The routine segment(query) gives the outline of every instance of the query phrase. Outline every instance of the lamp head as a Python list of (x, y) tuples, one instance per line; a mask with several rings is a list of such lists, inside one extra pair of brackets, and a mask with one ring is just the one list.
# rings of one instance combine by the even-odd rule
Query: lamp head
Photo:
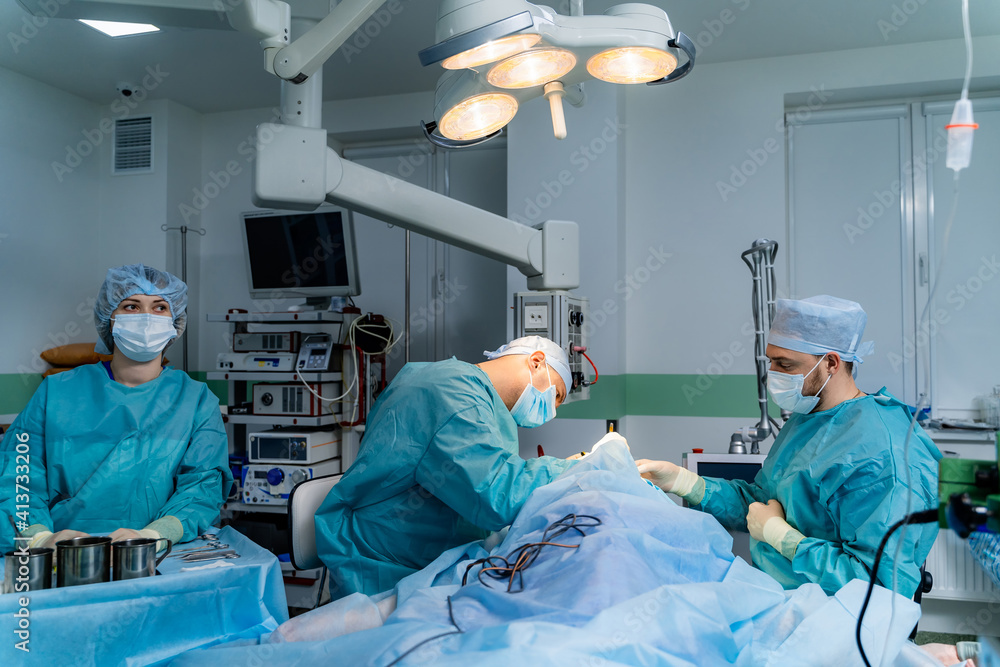
[[(694, 65), (695, 47), (683, 33), (675, 34), (666, 12), (655, 6), (632, 2), (610, 8), (604, 15), (565, 16), (554, 13), (550, 7), (537, 6), (523, 0), (441, 0), (436, 31), (438, 43), (420, 52), (422, 64), (441, 63), (448, 71), (439, 82), (434, 106), (439, 132), (450, 139), (483, 137), (500, 128), (495, 123), (512, 119), (518, 105), (543, 94), (547, 85), (555, 123), (561, 90), (593, 77), (611, 83), (665, 83), (684, 77)], [(678, 50), (686, 52), (688, 62), (678, 68)]]

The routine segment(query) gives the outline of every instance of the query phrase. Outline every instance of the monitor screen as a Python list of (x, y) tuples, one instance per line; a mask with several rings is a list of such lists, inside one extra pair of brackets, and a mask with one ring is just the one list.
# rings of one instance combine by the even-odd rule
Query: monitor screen
[(703, 476), (729, 480), (742, 480), (748, 482), (753, 482), (757, 474), (763, 466), (759, 463), (712, 462), (700, 461), (697, 466), (697, 474)]
[(248, 267), (251, 295), (255, 298), (276, 298), (298, 296), (354, 296), (360, 294), (351, 212), (340, 208), (324, 208), (313, 212), (277, 211), (260, 211), (243, 214), (243, 231)]

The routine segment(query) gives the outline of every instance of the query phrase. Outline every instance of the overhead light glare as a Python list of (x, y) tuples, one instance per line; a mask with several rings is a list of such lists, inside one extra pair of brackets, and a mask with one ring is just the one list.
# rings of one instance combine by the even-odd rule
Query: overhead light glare
[(676, 57), (665, 51), (649, 47), (624, 47), (606, 50), (592, 57), (587, 64), (588, 72), (594, 77), (607, 82), (625, 84), (644, 83), (661, 79), (671, 73), (678, 66)]
[(119, 37), (156, 32), (160, 30), (157, 26), (150, 24), (118, 22), (93, 20), (77, 19), (82, 23), (103, 33), (112, 37)]
[(518, 107), (517, 101), (511, 95), (503, 93), (485, 93), (467, 98), (447, 111), (438, 123), (438, 130), (444, 136), (452, 140), (463, 141), (478, 139), (499, 130), (510, 122), (516, 114)]
[(501, 60), (531, 48), (541, 40), (541, 36), (536, 34), (519, 34), (505, 37), (489, 42), (465, 51), (444, 60), (441, 65), (445, 68), (453, 70), (471, 68)]
[(495, 65), (488, 73), (487, 80), (496, 87), (509, 89), (526, 88), (545, 84), (556, 80), (568, 73), (576, 66), (577, 58), (572, 52), (564, 49), (550, 48), (543, 48), (519, 53)]

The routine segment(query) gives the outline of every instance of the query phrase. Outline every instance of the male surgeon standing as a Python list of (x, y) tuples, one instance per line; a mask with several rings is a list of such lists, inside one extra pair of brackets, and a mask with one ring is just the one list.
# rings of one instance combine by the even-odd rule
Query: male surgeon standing
[(370, 595), (393, 588), (400, 579), (424, 567), (449, 548), (482, 538), (510, 524), (532, 490), (553, 480), (573, 462), (546, 456), (525, 460), (518, 455), (517, 427), (537, 427), (553, 418), (572, 383), (567, 354), (552, 341), (535, 335), (517, 339), (486, 355), (490, 360), (474, 365), (453, 359), (431, 363), (409, 363), (401, 370), (374, 406), (357, 460), (332, 489), (315, 516), (318, 555), (331, 571), (333, 599), (357, 592)]
[[(50, 547), (60, 540), (108, 532), (114, 541), (137, 537), (163, 537), (175, 543), (192, 539), (207, 529), (216, 518), (233, 482), (228, 465), (228, 445), (217, 399), (204, 384), (162, 364), (163, 351), (186, 327), (187, 286), (173, 275), (138, 263), (110, 269), (97, 297), (94, 313), (99, 339), (95, 351), (113, 356), (111, 361), (84, 366), (46, 378), (0, 443), (0, 483), (4, 489), (14, 489), (15, 481), (27, 489), (27, 516), (15, 512), (14, 494), (0, 493), (0, 514), (16, 516), (31, 547)], [(28, 444), (30, 461), (25, 467), (15, 454), (17, 442)], [(0, 536), (10, 535), (10, 522), (2, 517)]]
[[(911, 513), (937, 506), (937, 463), (942, 454), (918, 424), (909, 438), (909, 452), (904, 459), (904, 448), (911, 420), (910, 409), (883, 389), (868, 396), (855, 385), (855, 364), (872, 351), (872, 343), (860, 343), (867, 318), (859, 303), (828, 296), (820, 296), (799, 300), (778, 300), (766, 351), (771, 363), (767, 384), (775, 404), (794, 413), (780, 432), (753, 483), (704, 478), (669, 462), (637, 460), (639, 472), (665, 490), (684, 497), (694, 508), (711, 513), (728, 529), (750, 532), (753, 563), (788, 589), (813, 581), (831, 595), (854, 578), (870, 580), (878, 543), (894, 523), (906, 517), (908, 500)], [(898, 562), (894, 562), (900, 530), (888, 541), (875, 581), (891, 588), (893, 567), (898, 563), (898, 592), (912, 597), (921, 578), (919, 570), (937, 535), (936, 523), (908, 526)]]

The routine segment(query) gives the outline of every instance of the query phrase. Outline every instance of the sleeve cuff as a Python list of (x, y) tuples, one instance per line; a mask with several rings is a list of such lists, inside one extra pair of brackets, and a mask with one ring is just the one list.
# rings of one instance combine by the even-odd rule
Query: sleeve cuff
[[(54, 533), (43, 527), (42, 530), (35, 532), (31, 537), (27, 545), (29, 549), (38, 547), (52, 536)], [(23, 532), (22, 535), (27, 536)]]
[(763, 527), (763, 534), (764, 540), (778, 551), (790, 562), (794, 557), (798, 544), (804, 539), (804, 535), (795, 529), (782, 518), (776, 516), (769, 519)]
[(183, 526), (178, 518), (172, 516), (166, 516), (154, 521), (144, 528), (143, 531), (149, 530), (157, 532), (157, 538), (161, 537), (168, 540), (173, 544), (179, 543), (183, 536)]
[(691, 505), (696, 505), (700, 504), (704, 497), (706, 488), (704, 479), (700, 476), (685, 468), (681, 467), (679, 471), (671, 492), (683, 498)]

